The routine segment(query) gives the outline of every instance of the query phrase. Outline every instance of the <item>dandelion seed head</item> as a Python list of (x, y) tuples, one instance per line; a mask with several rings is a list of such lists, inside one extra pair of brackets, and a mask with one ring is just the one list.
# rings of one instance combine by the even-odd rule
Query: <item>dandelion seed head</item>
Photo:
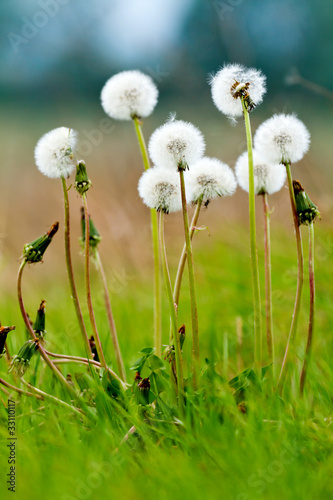
[(167, 213), (175, 212), (182, 209), (179, 177), (176, 172), (159, 167), (153, 167), (144, 172), (139, 181), (138, 188), (138, 192), (144, 203), (150, 208)]
[(224, 114), (231, 118), (241, 117), (243, 112), (241, 100), (238, 94), (244, 87), (255, 107), (262, 102), (264, 94), (266, 93), (266, 77), (259, 70), (252, 68), (247, 68), (238, 64), (227, 64), (215, 75), (210, 78), (212, 97), (215, 106)]
[(63, 177), (67, 178), (75, 169), (75, 161), (73, 158), (76, 148), (77, 142), (77, 133), (75, 130), (65, 127), (59, 127), (48, 132), (40, 138), (35, 148), (34, 156), (36, 164), (41, 173), (51, 178), (59, 178)]
[(137, 70), (123, 71), (111, 77), (106, 83), (101, 92), (101, 98), (102, 106), (106, 114), (115, 119), (120, 120), (131, 120), (133, 116), (146, 117), (152, 113), (157, 103), (158, 95), (158, 90), (151, 77)]
[[(254, 184), (255, 195), (267, 193), (272, 194), (279, 191), (283, 186), (286, 180), (286, 170), (284, 166), (278, 163), (270, 164), (265, 161), (258, 153), (256, 150), (253, 150)], [(247, 192), (249, 192), (249, 176), (248, 157), (248, 153), (244, 152), (237, 160), (235, 168), (236, 179), (241, 188)]]
[(204, 157), (194, 164), (190, 166), (190, 170), (186, 174), (185, 180), (186, 180), (187, 197), (189, 202), (197, 202), (201, 197), (203, 201), (211, 200), (219, 196), (226, 196), (231, 195), (235, 192), (237, 185), (235, 177), (233, 172), (229, 166), (215, 158)]
[(304, 124), (294, 115), (277, 114), (272, 117), (261, 124), (258, 129), (255, 135), (254, 142), (255, 147), (258, 152), (267, 162), (276, 163), (293, 163), (301, 160), (309, 148), (310, 142), (310, 133)]
[(166, 123), (155, 130), (150, 139), (149, 144), (149, 153), (153, 163), (160, 167), (171, 169), (176, 171), (181, 165), (186, 166), (193, 164), (203, 156), (205, 149), (205, 143), (202, 133), (193, 124), (179, 120), (174, 120)]

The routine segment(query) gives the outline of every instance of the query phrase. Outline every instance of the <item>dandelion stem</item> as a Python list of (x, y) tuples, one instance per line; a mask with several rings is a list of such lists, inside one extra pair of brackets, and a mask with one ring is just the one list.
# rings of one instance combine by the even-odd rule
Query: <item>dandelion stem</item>
[[(181, 256), (178, 267), (174, 288), (173, 296), (174, 298), (174, 302), (176, 306), (176, 312), (178, 309), (181, 286), (183, 275), (184, 270), (187, 258), (186, 242), (185, 241), (183, 248)], [(195, 211), (190, 225), (191, 229), (190, 230), (190, 239), (192, 240), (195, 230), (199, 216), (202, 203), (202, 196), (198, 201), (196, 205)]]
[(25, 391), (17, 387), (12, 385), (6, 381), (4, 379), (0, 378), (0, 384), (12, 390), (13, 390), (19, 394), (24, 395), (30, 397), (34, 397), (41, 400), (45, 399), (42, 396)]
[(82, 196), (84, 205), (85, 223), (85, 272), (86, 294), (87, 303), (89, 314), (89, 316), (93, 332), (94, 339), (96, 343), (97, 352), (102, 365), (106, 370), (106, 363), (98, 331), (94, 313), (91, 295), (90, 274), (90, 244), (89, 240), (90, 234), (89, 215), (86, 195), (84, 193)]
[(289, 163), (285, 163), (287, 174), (290, 199), (293, 217), (296, 238), (297, 254), (298, 267), (297, 282), (297, 288), (291, 326), (284, 356), (278, 381), (277, 386), (280, 390), (282, 388), (289, 355), (290, 345), (294, 340), (297, 329), (301, 303), (303, 284), (303, 255), (301, 234), (298, 219), (296, 207), (295, 196), (293, 187), (291, 171)]
[(82, 410), (79, 410), (71, 405), (54, 396), (43, 391), (35, 387), (26, 381), (22, 378), (21, 379), (22, 383), (32, 390), (34, 392), (42, 399), (50, 400), (57, 404), (61, 406), (63, 406), (71, 410), (81, 417), (82, 417)]
[[(158, 231), (158, 219), (156, 210), (151, 209), (151, 226), (153, 247), (154, 267), (154, 342), (156, 355), (161, 356), (162, 339), (161, 316), (161, 291), (160, 268), (159, 242)], [(150, 167), (149, 157), (142, 129), (142, 124), (137, 116), (133, 117), (133, 121), (142, 157), (144, 168), (147, 171)]]
[(249, 113), (243, 98), (242, 97), (242, 102), (245, 124), (247, 143), (249, 170), (249, 212), (250, 234), (251, 265), (252, 271), (253, 292), (254, 312), (254, 338), (255, 342), (254, 355), (254, 363), (256, 371), (260, 376), (262, 363), (262, 328), (261, 313), (260, 290), (260, 286), (257, 249), (256, 234), (255, 196), (254, 185), (254, 177), (253, 154), (251, 127)]
[(92, 355), (87, 333), (82, 314), (75, 283), (71, 256), (70, 241), (70, 222), (69, 201), (67, 187), (64, 177), (61, 178), (62, 182), (64, 198), (65, 220), (65, 229), (64, 233), (65, 241), (65, 247), (66, 261), (67, 271), (71, 293), (79, 326), (83, 339), (85, 345), (86, 353), (89, 358), (92, 358)]
[[(23, 260), (20, 266), (18, 274), (17, 282), (17, 286), (18, 300), (20, 309), (24, 322), (29, 333), (33, 340), (37, 340), (31, 324), (28, 317), (23, 301), (22, 290), (22, 277), (24, 268), (26, 264), (26, 260)], [(45, 362), (64, 387), (70, 392), (72, 396), (77, 397), (75, 390), (69, 385), (67, 381), (62, 374), (52, 362), (46, 353), (40, 342), (38, 345), (38, 349), (41, 355)]]
[(273, 331), (272, 308), (272, 294), (271, 271), (271, 249), (270, 226), (270, 215), (271, 215), (268, 202), (268, 196), (266, 192), (263, 195), (264, 223), (264, 235), (265, 257), (265, 287), (266, 325), (266, 332), (268, 352), (270, 360), (273, 364), (273, 373), (275, 373), (275, 361), (274, 346)]
[(126, 374), (122, 357), (119, 344), (115, 322), (112, 310), (111, 301), (106, 278), (103, 265), (97, 248), (95, 254), (104, 290), (104, 296), (105, 306), (107, 313), (111, 337), (113, 344), (115, 352), (117, 363), (118, 369), (121, 377), (126, 383)]
[(169, 305), (173, 337), (173, 343), (175, 352), (178, 395), (179, 406), (182, 417), (184, 414), (184, 387), (183, 368), (183, 364), (180, 343), (180, 339), (177, 326), (177, 321), (175, 305), (173, 299), (171, 283), (165, 247), (164, 230), (164, 214), (162, 210), (160, 212), (159, 231), (160, 253), (168, 301)]
[[(87, 358), (83, 358), (79, 357), (62, 355), (52, 354), (56, 359), (52, 361), (55, 364), (71, 364), (69, 363), (78, 364), (83, 364), (89, 366), (93, 366), (99, 369), (104, 369), (100, 363), (96, 361), (92, 360), (88, 360)], [(114, 371), (107, 367), (107, 372), (121, 384), (123, 390), (127, 390), (127, 385)]]
[(179, 168), (182, 204), (182, 208), (184, 228), (186, 247), (188, 267), (190, 292), (192, 325), (192, 338), (193, 344), (192, 348), (193, 358), (193, 365), (192, 369), (193, 379), (193, 389), (197, 390), (199, 385), (198, 378), (198, 374), (200, 366), (199, 344), (198, 325), (198, 319), (196, 298), (195, 281), (194, 272), (193, 255), (190, 234), (187, 208), (184, 176), (184, 172), (182, 168)]
[(308, 335), (305, 356), (302, 369), (300, 380), (300, 391), (303, 395), (308, 363), (310, 358), (312, 343), (314, 324), (315, 302), (315, 282), (314, 259), (314, 226), (313, 221), (309, 224), (309, 277), (310, 299), (309, 320), (308, 331)]

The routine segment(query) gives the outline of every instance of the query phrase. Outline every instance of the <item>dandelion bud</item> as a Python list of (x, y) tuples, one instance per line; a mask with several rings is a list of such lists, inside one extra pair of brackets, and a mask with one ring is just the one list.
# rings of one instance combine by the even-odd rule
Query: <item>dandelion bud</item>
[(185, 324), (184, 324), (179, 328), (178, 332), (179, 332), (180, 343), (180, 347), (182, 350), (185, 339)]
[[(100, 235), (95, 226), (89, 214), (89, 246), (92, 253), (97, 249), (98, 245), (102, 239), (101, 235)], [(86, 234), (85, 223), (85, 218), (84, 207), (81, 207), (81, 236), (80, 241), (83, 247), (85, 246), (85, 238)]]
[(147, 117), (152, 113), (157, 103), (158, 94), (158, 90), (151, 77), (137, 70), (132, 70), (119, 73), (111, 77), (106, 83), (101, 92), (101, 98), (102, 106), (106, 114), (117, 120), (129, 120), (136, 117)]
[(137, 403), (142, 405), (144, 406), (149, 405), (150, 387), (151, 386), (149, 378), (144, 378), (138, 383), (136, 393), (137, 399)]
[(231, 118), (236, 118), (242, 116), (243, 110), (241, 100), (243, 98), (248, 111), (251, 111), (253, 108), (261, 103), (266, 92), (266, 78), (260, 71), (253, 68), (247, 68), (238, 64), (230, 64), (224, 66), (216, 75), (211, 78), (211, 86), (212, 98), (215, 105), (221, 112)]
[(295, 196), (296, 208), (298, 219), (299, 225), (307, 225), (311, 223), (318, 217), (320, 218), (320, 213), (316, 205), (311, 201), (306, 192), (299, 181), (295, 180), (293, 182), (293, 187)]
[(294, 115), (277, 114), (272, 117), (261, 124), (256, 133), (254, 139), (254, 145), (259, 154), (269, 163), (293, 163), (301, 160), (309, 148), (310, 140), (310, 133), (303, 123)]
[(46, 333), (45, 326), (45, 307), (46, 301), (42, 300), (38, 309), (36, 319), (33, 325), (33, 329), (38, 339), (43, 340)]
[(171, 212), (175, 212), (181, 210), (181, 196), (178, 176), (177, 173), (160, 167), (153, 167), (144, 172), (139, 181), (138, 188), (139, 194), (145, 204), (149, 207), (158, 211), (162, 211), (167, 214)]
[(50, 131), (40, 138), (35, 149), (35, 161), (37, 166), (41, 173), (51, 178), (66, 178), (74, 171), (75, 167), (73, 160), (73, 155), (75, 151), (77, 143), (77, 133), (75, 130), (65, 127), (60, 127)]
[(17, 376), (22, 377), (26, 372), (30, 365), (30, 361), (32, 357), (38, 349), (39, 345), (39, 339), (31, 340), (26, 341), (20, 349), (17, 355), (13, 357), (8, 371), (9, 373), (13, 371)]
[(93, 335), (91, 335), (91, 337), (89, 339), (89, 344), (91, 352), (93, 356), (94, 360), (95, 361), (99, 362), (100, 361), (99, 359), (98, 352), (97, 350), (95, 341)]
[(75, 189), (78, 191), (81, 196), (87, 192), (92, 185), (92, 184), (87, 174), (86, 167), (86, 166), (83, 160), (79, 161), (76, 167)]
[(5, 346), (7, 338), (9, 332), (15, 330), (15, 326), (5, 327), (7, 326), (0, 326), (0, 358), (4, 355), (6, 351)]
[[(254, 187), (255, 195), (266, 194), (272, 194), (279, 191), (284, 185), (286, 178), (286, 170), (284, 166), (278, 163), (274, 164), (270, 164), (263, 160), (256, 150), (253, 150)], [(248, 153), (244, 152), (238, 159), (236, 163), (235, 170), (237, 181), (241, 188), (247, 192), (249, 192), (249, 174)]]
[(200, 198), (204, 201), (208, 201), (220, 196), (224, 196), (231, 195), (235, 192), (237, 185), (234, 174), (228, 165), (225, 164), (215, 158), (204, 157), (194, 164), (186, 174), (186, 185), (188, 196), (188, 200), (191, 202), (197, 203)]
[(59, 226), (59, 222), (55, 222), (51, 227), (49, 231), (42, 236), (38, 238), (32, 242), (24, 245), (23, 250), (23, 258), (26, 262), (31, 263), (36, 263), (41, 261), (45, 252), (47, 248), (51, 242), (53, 237), (58, 230)]
[(156, 129), (152, 135), (149, 142), (149, 153), (152, 160), (156, 166), (177, 171), (178, 170), (184, 170), (197, 161), (203, 156), (205, 149), (205, 144), (203, 135), (193, 124), (178, 120), (172, 120)]

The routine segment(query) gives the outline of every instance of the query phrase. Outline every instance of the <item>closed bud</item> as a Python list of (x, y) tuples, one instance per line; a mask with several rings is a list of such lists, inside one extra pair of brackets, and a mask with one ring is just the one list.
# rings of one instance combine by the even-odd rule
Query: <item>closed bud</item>
[(86, 166), (83, 160), (79, 161), (76, 167), (75, 189), (78, 191), (81, 196), (87, 192), (90, 188), (93, 185), (87, 175)]
[[(90, 216), (89, 217), (89, 246), (92, 254), (97, 249), (98, 245), (102, 239), (102, 238), (100, 234), (96, 228)], [(81, 211), (81, 237), (80, 241), (82, 246), (84, 247), (85, 245), (86, 230), (85, 229), (85, 216), (84, 209), (82, 206)]]
[(36, 263), (41, 261), (45, 252), (47, 248), (51, 242), (59, 227), (59, 222), (55, 222), (51, 227), (49, 231), (42, 236), (38, 238), (32, 242), (24, 245), (23, 250), (23, 258), (26, 262), (31, 263)]
[(39, 339), (31, 340), (26, 341), (20, 349), (18, 353), (13, 358), (8, 371), (10, 372), (14, 371), (18, 377), (22, 377), (26, 372), (30, 365), (30, 361), (32, 357), (38, 349), (39, 345)]
[(316, 205), (311, 201), (306, 192), (299, 181), (295, 180), (293, 182), (293, 187), (295, 196), (296, 208), (298, 219), (298, 225), (307, 225), (311, 223), (318, 217), (320, 218), (320, 213)]
[(137, 388), (136, 394), (137, 396), (137, 400), (138, 404), (140, 404), (144, 406), (148, 405), (149, 403), (150, 385), (151, 386), (149, 378), (144, 378), (138, 383)]
[(33, 329), (36, 335), (36, 337), (42, 340), (44, 337), (46, 333), (45, 326), (45, 307), (46, 301), (42, 300), (38, 310), (37, 309), (37, 314), (36, 319), (33, 326)]
[(15, 330), (15, 326), (9, 326), (11, 327), (4, 326), (0, 326), (0, 358), (4, 355), (6, 351), (5, 346), (7, 338), (8, 333), (11, 331)]

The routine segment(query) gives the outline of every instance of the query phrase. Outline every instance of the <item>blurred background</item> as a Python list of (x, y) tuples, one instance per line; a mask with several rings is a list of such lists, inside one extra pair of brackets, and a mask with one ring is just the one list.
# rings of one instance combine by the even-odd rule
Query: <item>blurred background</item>
[[(243, 122), (233, 128), (212, 104), (207, 76), (217, 71), (225, 62), (236, 62), (261, 69), (267, 76), (268, 93), (262, 105), (252, 113), (253, 130), (275, 112), (296, 112), (310, 130), (312, 137), (311, 149), (301, 164), (293, 167), (294, 177), (299, 178), (322, 212), (322, 220), (318, 225), (318, 245), (327, 262), (333, 250), (331, 227), (333, 181), (331, 148), (332, 140), (333, 71), (332, 1), (328, 0), (251, 0), (200, 1), (196, 0), (96, 0), (87, 3), (80, 0), (11, 0), (0, 5), (1, 59), (0, 87), (2, 111), (0, 115), (1, 144), (0, 275), (3, 295), (15, 288), (15, 276), (22, 245), (47, 230), (55, 220), (63, 220), (61, 183), (42, 176), (34, 165), (34, 148), (39, 137), (49, 130), (64, 125), (80, 132), (80, 153), (86, 161), (94, 187), (89, 193), (91, 215), (104, 238), (101, 249), (111, 281), (115, 280), (115, 290), (148, 275), (147, 283), (151, 284), (151, 257), (149, 215), (138, 196), (136, 186), (143, 169), (132, 123), (107, 121), (100, 104), (100, 92), (106, 80), (117, 72), (128, 69), (139, 69), (152, 76), (161, 92), (155, 113), (143, 123), (146, 137), (174, 111), (180, 119), (192, 121), (204, 132), (207, 144), (207, 155), (217, 157), (233, 166), (238, 156), (246, 148)], [(237, 264), (237, 252), (244, 253), (245, 268), (248, 264), (247, 195), (239, 189), (234, 197), (212, 203), (202, 216), (201, 223), (209, 228), (198, 236), (197, 251), (203, 267), (207, 263), (214, 243), (221, 246), (219, 267), (230, 261), (240, 288), (250, 286), (250, 274), (242, 282), (243, 270)], [(59, 233), (48, 253), (44, 266), (37, 266), (29, 272), (30, 284), (36, 286), (36, 297), (44, 297), (53, 281), (66, 280), (63, 266), (62, 239)], [(280, 248), (279, 262), (273, 251), (273, 262), (280, 263), (287, 252), (296, 261), (288, 194), (285, 189), (271, 198), (273, 235), (276, 241), (286, 238), (289, 246)], [(182, 230), (178, 214), (168, 217), (167, 232), (171, 267), (176, 266), (182, 243)], [(80, 200), (72, 189), (71, 194), (74, 256), (79, 253), (79, 216)], [(259, 251), (262, 252), (262, 204), (257, 199)], [(207, 274), (199, 262), (198, 273), (202, 280)], [(82, 275), (82, 258), (78, 257), (76, 265)], [(291, 288), (288, 278), (281, 286)], [(0, 316), (5, 316), (4, 301)]]

